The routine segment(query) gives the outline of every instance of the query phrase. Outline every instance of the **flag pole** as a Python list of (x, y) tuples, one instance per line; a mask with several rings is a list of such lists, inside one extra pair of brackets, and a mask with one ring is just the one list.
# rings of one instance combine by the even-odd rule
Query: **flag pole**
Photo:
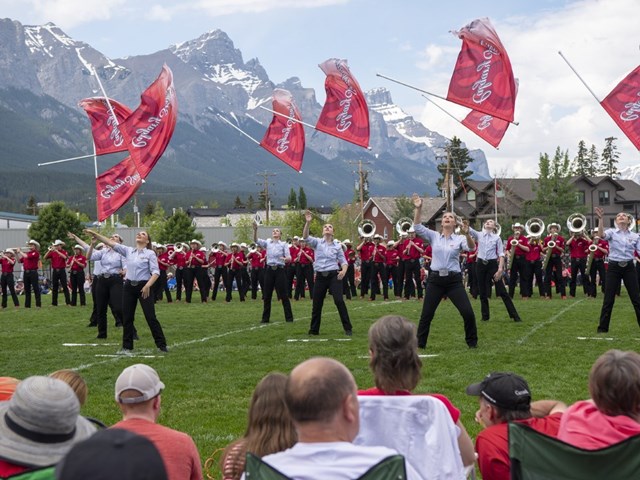
[(119, 123), (106, 92), (97, 74), (96, 70), (95, 70), (92, 65), (93, 76), (94, 75), (99, 85), (104, 97), (105, 101), (114, 120), (115, 124), (115, 125), (119, 125)]
[(417, 87), (400, 81), (384, 75), (377, 73), (376, 72), (376, 76), (384, 78), (393, 82), (407, 87), (423, 93), (446, 101), (447, 99), (446, 98), (441, 96), (424, 90)]
[(255, 139), (238, 127), (221, 115), (217, 114), (218, 117), (233, 128), (251, 140), (258, 145), (260, 145), (260, 142)]
[(497, 177), (494, 177), (494, 221), (497, 225), (498, 221), (498, 212), (497, 203), (498, 205), (497, 196), (497, 188), (498, 184), (497, 181)]
[(583, 79), (565, 57), (561, 51), (558, 51), (558, 53), (571, 69), (595, 99), (598, 103), (601, 103), (601, 101), (595, 94)]
[(313, 125), (309, 124), (305, 122), (295, 118), (287, 115), (262, 106), (258, 107), (262, 109), (272, 113), (286, 118), (297, 123), (299, 123), (305, 126), (309, 127), (313, 129), (317, 128)]
[(44, 166), (54, 164), (67, 162), (77, 160), (94, 157), (95, 153), (93, 154), (85, 155), (81, 156), (64, 159), (60, 160), (37, 164), (37, 166)]
[(430, 102), (453, 119), (460, 124), (464, 126), (464, 124), (458, 119), (453, 115), (438, 104), (432, 100), (427, 96), (423, 94), (422, 97), (426, 99), (426, 100)]

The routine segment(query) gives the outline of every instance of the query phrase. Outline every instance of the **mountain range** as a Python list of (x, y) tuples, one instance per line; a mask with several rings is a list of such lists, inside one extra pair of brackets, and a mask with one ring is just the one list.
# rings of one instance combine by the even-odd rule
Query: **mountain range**
[[(370, 112), (370, 151), (311, 129), (306, 129), (306, 150), (302, 173), (297, 173), (220, 119), (220, 114), (257, 140), (261, 139), (273, 115), (260, 106), (270, 107), (273, 88), (283, 88), (291, 91), (304, 121), (314, 124), (322, 108), (313, 89), (304, 87), (299, 78), (293, 77), (278, 83), (273, 82), (257, 58), (246, 61), (227, 34), (220, 30), (213, 30), (194, 39), (151, 54), (110, 59), (86, 43), (72, 39), (54, 24), (28, 26), (12, 19), (0, 19), (0, 169), (0, 209), (22, 209), (31, 195), (38, 201), (63, 200), (72, 207), (92, 213), (95, 205), (94, 166), (92, 158), (38, 167), (39, 163), (93, 154), (88, 118), (77, 104), (83, 98), (101, 95), (100, 82), (108, 96), (134, 108), (138, 105), (141, 93), (157, 76), (165, 63), (172, 69), (178, 100), (178, 122), (171, 143), (139, 192), (143, 202), (161, 201), (168, 206), (187, 206), (197, 201), (206, 204), (230, 205), (238, 195), (244, 202), (250, 194), (256, 200), (266, 177), (276, 204), (284, 202), (291, 188), (303, 187), (310, 205), (327, 205), (353, 199), (359, 161), (368, 172), (368, 187), (371, 195), (436, 194), (437, 165), (443, 158), (448, 138), (427, 128), (394, 104), (389, 91), (381, 87), (365, 92)], [(490, 178), (485, 155), (482, 150), (472, 150), (470, 167), (476, 180)], [(122, 154), (98, 158), (97, 171), (102, 172), (122, 159)]]

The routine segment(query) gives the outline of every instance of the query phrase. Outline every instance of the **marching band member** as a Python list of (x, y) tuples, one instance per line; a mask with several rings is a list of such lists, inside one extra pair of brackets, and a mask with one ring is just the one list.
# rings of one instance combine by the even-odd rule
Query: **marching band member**
[(10, 249), (3, 251), (0, 255), (1, 274), (0, 281), (2, 296), (2, 307), (3, 309), (7, 307), (7, 295), (9, 291), (15, 307), (19, 307), (19, 300), (15, 288), (14, 269), (16, 261), (14, 252)]
[(163, 297), (163, 293), (166, 295), (167, 303), (172, 303), (172, 296), (167, 284), (167, 270), (171, 267), (172, 263), (170, 259), (170, 255), (166, 246), (162, 244), (158, 244), (156, 247), (156, 251), (160, 273), (159, 277), (156, 283), (155, 296), (155, 301), (161, 301)]
[(83, 247), (77, 243), (74, 247), (74, 255), (69, 257), (67, 261), (67, 265), (70, 269), (71, 290), (71, 305), (76, 307), (78, 294), (80, 297), (80, 306), (86, 306), (84, 285), (85, 279), (85, 272), (84, 270), (87, 264), (87, 258), (82, 253)]
[(66, 244), (57, 238), (53, 244), (45, 255), (43, 260), (49, 260), (52, 268), (52, 306), (58, 306), (58, 294), (60, 286), (62, 286), (66, 305), (71, 304), (66, 273), (66, 264), (68, 257), (67, 252), (62, 247)]
[(525, 257), (528, 266), (526, 270), (527, 274), (526, 283), (526, 293), (522, 298), (527, 299), (531, 297), (533, 293), (533, 281), (535, 276), (540, 298), (543, 298), (545, 293), (542, 266), (542, 239), (539, 237), (534, 237), (530, 239), (529, 245), (530, 249), (527, 253)]
[(471, 235), (477, 243), (477, 252), (476, 271), (478, 290), (481, 306), (482, 321), (486, 321), (490, 320), (489, 293), (493, 284), (495, 284), (496, 291), (496, 295), (501, 298), (510, 317), (516, 322), (520, 322), (521, 320), (511, 297), (507, 292), (503, 279), (504, 265), (504, 250), (503, 243), (500, 237), (496, 232), (497, 228), (494, 219), (489, 219), (484, 222), (482, 233), (470, 228)]
[(265, 272), (266, 252), (261, 244), (256, 244), (254, 248), (249, 250), (248, 258), (251, 266), (251, 276), (250, 280), (251, 288), (251, 299), (256, 301), (257, 297), (258, 285), (264, 297), (264, 282)]
[(360, 236), (361, 243), (356, 246), (356, 250), (359, 254), (360, 258), (360, 296), (363, 300), (366, 294), (367, 295), (371, 280), (373, 264), (372, 266), (373, 253), (375, 246), (370, 237), (366, 237)]
[[(89, 260), (94, 262), (94, 281), (95, 287), (96, 321), (98, 329), (97, 339), (107, 339), (107, 309), (109, 306), (116, 321), (116, 327), (121, 327), (123, 323), (123, 288), (122, 275), (124, 264), (122, 256), (112, 248), (103, 243), (101, 248), (96, 247), (94, 240), (90, 246), (74, 233), (68, 232), (69, 238), (73, 239), (87, 251), (87, 256)], [(122, 243), (122, 239), (119, 234), (115, 233), (109, 238), (113, 242)], [(96, 326), (90, 323), (89, 327)]]
[(478, 339), (475, 315), (468, 296), (464, 288), (459, 260), (460, 251), (468, 251), (475, 248), (475, 242), (468, 229), (466, 224), (461, 227), (461, 235), (456, 235), (454, 231), (456, 227), (456, 218), (452, 212), (445, 212), (442, 217), (441, 224), (441, 232), (437, 232), (421, 225), (421, 212), (423, 201), (421, 197), (414, 193), (411, 198), (414, 205), (414, 231), (431, 244), (433, 253), (432, 270), (427, 280), (427, 285), (417, 333), (419, 348), (426, 348), (431, 323), (438, 305), (445, 296), (449, 298), (464, 318), (465, 340), (469, 348), (476, 348)]
[(617, 290), (623, 281), (634, 309), (637, 321), (640, 327), (640, 290), (637, 276), (634, 267), (634, 252), (640, 251), (640, 235), (630, 230), (630, 215), (623, 212), (617, 214), (615, 220), (616, 228), (610, 228), (605, 231), (602, 223), (603, 209), (597, 206), (595, 210), (598, 220), (598, 236), (609, 242), (609, 260), (606, 274), (605, 291), (598, 329), (598, 333), (606, 333), (609, 329), (610, 320)]
[(347, 273), (343, 279), (343, 292), (349, 300), (353, 297), (357, 297), (357, 292), (355, 282), (355, 274), (356, 252), (353, 248), (351, 241), (346, 239), (342, 242), (346, 249), (344, 252), (348, 265)]
[(312, 299), (314, 283), (314, 272), (313, 268), (314, 252), (306, 243), (305, 239), (300, 239), (299, 244), (299, 250), (297, 260), (297, 266), (296, 289), (294, 299), (297, 301), (300, 297), (305, 298), (305, 282), (308, 286), (309, 294)]
[(240, 249), (238, 243), (234, 242), (231, 245), (231, 252), (227, 259), (228, 277), (228, 287), (226, 293), (226, 298), (225, 300), (228, 304), (232, 299), (232, 290), (233, 280), (235, 279), (241, 303), (245, 301), (243, 279), (241, 270), (244, 265), (246, 265), (246, 259), (243, 252)]
[(293, 297), (293, 287), (294, 279), (296, 278), (297, 264), (295, 260), (298, 258), (299, 250), (300, 249), (299, 240), (300, 240), (298, 236), (294, 236), (290, 246), (291, 262), (286, 264), (285, 269), (287, 276), (286, 290), (287, 294), (290, 299)]
[(408, 236), (401, 244), (398, 248), (400, 249), (400, 257), (402, 258), (404, 266), (404, 297), (406, 300), (416, 295), (417, 288), (417, 299), (423, 299), (423, 290), (420, 275), (420, 258), (424, 253), (424, 241), (420, 238), (416, 238), (416, 230), (412, 227), (407, 230)]
[(594, 229), (592, 233), (593, 238), (592, 241), (596, 247), (593, 258), (590, 273), (589, 271), (590, 279), (590, 296), (596, 299), (598, 284), (597, 278), (601, 279), (600, 280), (602, 292), (604, 293), (606, 284), (606, 277), (605, 258), (609, 253), (609, 243), (598, 236), (598, 230)]
[(290, 300), (286, 293), (286, 280), (285, 265), (291, 261), (290, 247), (287, 242), (281, 241), (281, 230), (277, 228), (272, 229), (272, 237), (266, 240), (258, 238), (257, 233), (258, 226), (254, 221), (253, 226), (253, 234), (254, 242), (265, 250), (266, 254), (266, 263), (264, 279), (263, 300), (263, 309), (261, 323), (270, 323), (271, 303), (274, 289), (280, 294), (286, 322), (293, 322), (293, 317)]
[(186, 269), (184, 270), (185, 296), (185, 301), (190, 304), (194, 287), (194, 281), (197, 283), (201, 298), (201, 303), (206, 303), (208, 295), (205, 284), (204, 276), (205, 272), (202, 267), (207, 263), (206, 253), (201, 251), (202, 243), (196, 239), (192, 239), (190, 243), (190, 249), (186, 254)]
[(550, 300), (552, 297), (551, 280), (552, 272), (555, 272), (556, 285), (560, 292), (562, 299), (566, 299), (566, 292), (563, 274), (563, 266), (562, 257), (565, 247), (565, 238), (559, 235), (560, 227), (559, 223), (552, 223), (547, 226), (549, 235), (546, 236), (543, 243), (542, 251), (545, 255), (550, 248), (548, 243), (552, 241), (556, 244), (551, 250), (550, 258), (544, 273), (545, 277), (544, 281), (545, 285), (545, 294)]
[(478, 285), (476, 272), (477, 270), (477, 263), (478, 243), (476, 243), (476, 248), (466, 254), (465, 264), (465, 268), (467, 273), (467, 279), (469, 291), (471, 295), (476, 300), (478, 296)]
[(41, 296), (38, 273), (38, 266), (40, 258), (39, 247), (40, 249), (40, 244), (35, 240), (30, 240), (27, 243), (29, 247), (29, 251), (25, 253), (18, 249), (17, 248), (18, 261), (23, 264), (23, 278), (25, 301), (25, 308), (31, 308), (31, 292), (33, 291), (35, 298), (35, 303), (37, 308), (41, 308)]
[(371, 287), (370, 300), (375, 301), (376, 293), (380, 293), (380, 281), (382, 284), (383, 300), (388, 300), (388, 275), (386, 265), (386, 246), (382, 242), (383, 237), (379, 234), (373, 235), (374, 247), (372, 261), (371, 282), (370, 289)]
[(159, 276), (159, 271), (156, 254), (152, 247), (151, 239), (146, 231), (141, 231), (136, 234), (136, 247), (125, 246), (114, 240), (87, 228), (85, 232), (109, 246), (124, 258), (126, 270), (122, 296), (123, 318), (123, 330), (122, 349), (117, 353), (128, 355), (132, 352), (136, 335), (134, 324), (136, 307), (139, 302), (158, 350), (162, 352), (168, 352), (167, 344), (162, 327), (155, 314), (155, 302), (152, 292), (152, 288)]
[(229, 277), (227, 264), (229, 260), (229, 254), (226, 250), (227, 246), (225, 242), (221, 241), (218, 244), (218, 250), (215, 255), (215, 268), (213, 280), (212, 295), (211, 300), (215, 302), (219, 288), (220, 282), (222, 282), (224, 289), (228, 290), (232, 288), (229, 284)]
[(513, 299), (515, 292), (516, 284), (519, 279), (520, 285), (520, 292), (523, 297), (527, 295), (526, 287), (527, 269), (526, 254), (530, 250), (528, 238), (523, 233), (524, 226), (518, 222), (512, 225), (513, 235), (508, 238), (506, 246), (506, 251), (513, 256), (511, 268), (509, 272), (509, 296)]
[(311, 322), (309, 331), (309, 335), (319, 335), (322, 310), (327, 291), (331, 292), (340, 317), (346, 336), (352, 336), (352, 327), (342, 293), (342, 280), (346, 274), (348, 266), (340, 242), (334, 239), (334, 230), (331, 224), (324, 224), (322, 238), (313, 237), (309, 235), (309, 228), (312, 218), (312, 212), (308, 210), (305, 213), (305, 223), (303, 231), (303, 236), (308, 244), (315, 252), (314, 269), (317, 275), (312, 296), (313, 301)]
[(240, 245), (240, 249), (243, 253), (245, 257), (245, 261), (243, 266), (241, 267), (242, 285), (243, 283), (244, 295), (246, 299), (249, 290), (251, 285), (250, 282), (249, 270), (248, 269), (249, 264), (248, 251), (248, 245), (243, 241)]
[(400, 259), (398, 251), (395, 247), (395, 243), (392, 239), (387, 242), (387, 248), (385, 252), (385, 265), (389, 276), (390, 273), (392, 279), (395, 297), (400, 298), (402, 293), (401, 288), (402, 283), (400, 279), (399, 264)]
[(572, 298), (575, 298), (577, 278), (578, 272), (580, 272), (585, 296), (588, 296), (591, 289), (589, 285), (590, 281), (585, 269), (588, 253), (588, 249), (591, 241), (583, 230), (579, 235), (572, 233), (566, 244), (569, 247), (571, 275), (569, 293)]
[(178, 242), (174, 246), (174, 250), (170, 253), (169, 258), (172, 264), (175, 265), (176, 294), (176, 301), (180, 303), (182, 297), (183, 284), (186, 288), (185, 270), (187, 267), (187, 261), (186, 252), (184, 252), (184, 245)]

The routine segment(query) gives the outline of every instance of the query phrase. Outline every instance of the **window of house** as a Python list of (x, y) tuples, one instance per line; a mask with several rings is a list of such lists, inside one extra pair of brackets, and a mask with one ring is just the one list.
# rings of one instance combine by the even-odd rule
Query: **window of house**
[(581, 190), (576, 192), (576, 202), (581, 205), (584, 205), (585, 203), (585, 191), (583, 190)]
[(604, 190), (602, 191), (598, 191), (599, 204), (600, 206), (609, 205), (610, 203), (609, 192), (608, 190)]
[(623, 204), (623, 210), (628, 211), (632, 211), (633, 209), (633, 204), (627, 203), (629, 204)]
[(469, 190), (467, 193), (467, 201), (472, 201), (476, 200), (476, 192), (473, 190)]

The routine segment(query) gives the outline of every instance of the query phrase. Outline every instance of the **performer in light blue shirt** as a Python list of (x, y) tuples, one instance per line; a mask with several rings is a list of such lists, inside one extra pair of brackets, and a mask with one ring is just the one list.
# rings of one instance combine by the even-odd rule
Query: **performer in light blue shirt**
[(313, 302), (312, 313), (309, 335), (319, 335), (320, 324), (323, 305), (327, 290), (331, 293), (339, 313), (344, 331), (347, 336), (352, 336), (352, 327), (343, 296), (342, 280), (348, 270), (348, 264), (341, 243), (333, 238), (334, 234), (333, 226), (329, 224), (323, 225), (323, 237), (317, 238), (309, 235), (309, 228), (312, 218), (312, 214), (308, 209), (305, 213), (305, 224), (303, 232), (303, 237), (307, 243), (315, 251), (314, 269), (316, 273), (316, 278), (312, 295)]
[(457, 224), (455, 215), (451, 212), (445, 212), (441, 219), (442, 231), (438, 232), (427, 228), (421, 224), (421, 210), (423, 201), (421, 197), (414, 193), (412, 199), (414, 206), (414, 228), (417, 235), (429, 241), (432, 247), (432, 254), (431, 271), (427, 279), (427, 285), (417, 334), (419, 348), (426, 348), (431, 323), (439, 303), (445, 296), (450, 299), (464, 319), (465, 339), (469, 348), (476, 348), (478, 339), (475, 315), (466, 291), (463, 284), (459, 258), (461, 251), (472, 251), (475, 247), (475, 240), (471, 237), (467, 223), (461, 226), (461, 236), (454, 233)]
[(608, 267), (606, 271), (604, 300), (601, 311), (599, 325), (597, 331), (605, 334), (609, 329), (610, 320), (616, 294), (623, 281), (634, 309), (638, 325), (640, 325), (640, 290), (637, 276), (634, 265), (634, 252), (640, 252), (640, 235), (630, 230), (632, 226), (631, 224), (632, 216), (623, 212), (618, 213), (615, 220), (616, 228), (604, 229), (602, 219), (604, 209), (597, 207), (595, 211), (598, 218), (598, 236), (609, 242), (609, 256)]

